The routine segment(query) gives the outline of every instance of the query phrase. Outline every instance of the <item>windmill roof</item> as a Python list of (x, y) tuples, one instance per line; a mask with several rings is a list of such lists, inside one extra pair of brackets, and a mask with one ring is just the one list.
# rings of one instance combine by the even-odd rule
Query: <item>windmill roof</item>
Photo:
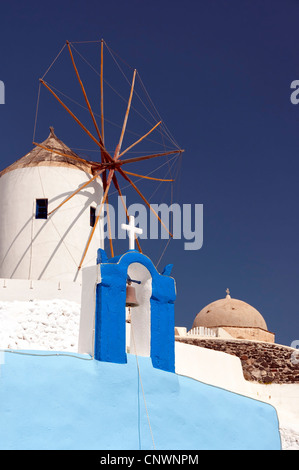
[[(49, 148), (53, 150), (50, 152), (36, 145), (30, 152), (0, 172), (0, 177), (9, 172), (21, 168), (41, 166), (59, 166), (68, 167), (81, 170), (93, 174), (92, 168), (95, 164), (94, 162), (83, 159), (74, 152), (55, 135), (53, 127), (50, 127), (50, 133), (47, 139), (39, 145)], [(55, 150), (61, 153), (65, 154), (65, 156), (59, 155)]]

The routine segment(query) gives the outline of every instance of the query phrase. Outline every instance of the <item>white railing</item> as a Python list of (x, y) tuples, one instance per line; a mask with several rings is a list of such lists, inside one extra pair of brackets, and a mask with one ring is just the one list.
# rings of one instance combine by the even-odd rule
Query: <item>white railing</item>
[(205, 327), (197, 327), (193, 328), (187, 332), (187, 335), (205, 336), (208, 337), (216, 337), (217, 335), (216, 330)]

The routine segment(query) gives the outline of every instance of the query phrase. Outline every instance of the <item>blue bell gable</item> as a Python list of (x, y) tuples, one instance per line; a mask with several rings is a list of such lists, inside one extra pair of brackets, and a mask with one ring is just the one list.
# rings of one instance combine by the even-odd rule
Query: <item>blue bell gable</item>
[(150, 311), (150, 356), (154, 367), (160, 369), (171, 372), (175, 372), (174, 315), (174, 304), (176, 296), (176, 290), (174, 278), (170, 277), (172, 265), (167, 265), (161, 275), (157, 270), (151, 260), (145, 255), (135, 250), (130, 250), (123, 255), (108, 259), (104, 250), (100, 249), (98, 253), (98, 260), (100, 277), (96, 289), (95, 335), (94, 356), (96, 360), (117, 363), (127, 363), (126, 342), (126, 290), (129, 266), (135, 263), (142, 265), (148, 270), (152, 283), (151, 293), (148, 307)]

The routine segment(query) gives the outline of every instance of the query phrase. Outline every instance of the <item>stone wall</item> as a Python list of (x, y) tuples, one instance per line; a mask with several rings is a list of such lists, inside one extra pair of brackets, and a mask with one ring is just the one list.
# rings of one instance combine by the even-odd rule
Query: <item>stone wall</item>
[(298, 350), (285, 346), (271, 343), (240, 340), (235, 340), (215, 338), (209, 338), (181, 337), (176, 336), (175, 340), (185, 343), (219, 351), (236, 356), (241, 360), (244, 377), (247, 380), (262, 383), (299, 383), (299, 354)]
[(260, 328), (246, 327), (235, 327), (223, 326), (222, 328), (234, 338), (239, 339), (246, 340), (260, 341), (274, 343), (275, 339), (274, 333), (264, 330)]

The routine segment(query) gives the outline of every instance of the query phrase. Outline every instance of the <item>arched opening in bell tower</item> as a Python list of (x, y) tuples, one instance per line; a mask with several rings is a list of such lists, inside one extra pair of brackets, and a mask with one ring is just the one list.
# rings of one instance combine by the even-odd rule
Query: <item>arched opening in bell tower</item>
[[(127, 289), (126, 308), (126, 348), (127, 352), (135, 355), (149, 357), (151, 356), (151, 311), (150, 300), (152, 293), (152, 278), (148, 269), (140, 263), (133, 263), (129, 265), (127, 275), (127, 288), (129, 284), (131, 289)], [(132, 305), (127, 305), (127, 300), (132, 301)]]

